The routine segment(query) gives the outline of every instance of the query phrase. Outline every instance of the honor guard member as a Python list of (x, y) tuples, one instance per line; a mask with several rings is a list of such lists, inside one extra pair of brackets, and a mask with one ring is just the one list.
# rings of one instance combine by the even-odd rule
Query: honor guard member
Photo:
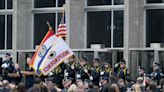
[(131, 73), (129, 71), (126, 67), (126, 65), (125, 60), (122, 59), (119, 63), (119, 68), (117, 68), (117, 77), (120, 78), (124, 79), (125, 81), (125, 77)]
[(92, 61), (93, 63), (93, 67), (91, 69), (91, 75), (90, 80), (92, 80), (93, 84), (97, 86), (99, 85), (100, 77), (100, 70), (99, 63), (101, 61), (97, 58)]
[(109, 76), (105, 75), (102, 77), (101, 76), (100, 83), (101, 83), (100, 87), (100, 91), (98, 92), (109, 92), (110, 83)]
[(12, 56), (8, 53), (6, 53), (5, 56), (5, 61), (3, 61), (1, 66), (2, 70), (2, 79), (5, 80), (9, 80), (7, 81), (11, 82), (11, 79), (8, 75), (8, 73), (13, 73), (14, 67), (14, 63), (12, 61), (10, 56)]
[(33, 86), (34, 82), (34, 72), (33, 74), (34, 70), (29, 66), (29, 64), (31, 60), (32, 59), (28, 57), (26, 60), (27, 65), (25, 70), (26, 70), (27, 73), (25, 75), (25, 83), (27, 88), (29, 88)]
[[(82, 79), (83, 82), (84, 80), (85, 79), (89, 79), (90, 76), (88, 75), (90, 72), (91, 67), (90, 66), (87, 62), (86, 58), (84, 58), (80, 60), (80, 65), (77, 71), (77, 72), (76, 78), (78, 79)], [(82, 66), (83, 66), (83, 67), (82, 68)]]
[(78, 65), (74, 58), (73, 56), (71, 59), (70, 57), (67, 63), (66, 62), (66, 67), (64, 75), (67, 79), (69, 77), (70, 78), (74, 78), (72, 81), (75, 82), (75, 77), (76, 77), (75, 74), (78, 67)]
[(101, 69), (100, 75), (102, 76), (100, 77), (106, 76), (110, 77), (110, 76), (112, 73), (111, 62), (107, 61), (106, 61)]
[(55, 83), (56, 83), (59, 88), (60, 88), (64, 87), (62, 85), (62, 81), (64, 78), (64, 64), (63, 63), (61, 64), (55, 68), (54, 69), (52, 72), (53, 74), (53, 79)]
[(152, 79), (155, 80), (159, 85), (159, 82), (161, 78), (162, 74), (163, 75), (160, 70), (160, 64), (156, 62), (154, 62), (153, 65), (153, 70), (151, 74)]
[(19, 64), (15, 64), (14, 71), (13, 70), (13, 75), (11, 77), (12, 80), (10, 81), (13, 82), (17, 85), (21, 82), (22, 77), (22, 73), (20, 72), (20, 68)]

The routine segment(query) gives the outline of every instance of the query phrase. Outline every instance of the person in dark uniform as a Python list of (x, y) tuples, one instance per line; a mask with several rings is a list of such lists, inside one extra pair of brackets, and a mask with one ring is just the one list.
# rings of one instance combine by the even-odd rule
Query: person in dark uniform
[(98, 92), (109, 92), (110, 81), (108, 76), (106, 75), (104, 75), (101, 79), (100, 81), (101, 83), (100, 91)]
[(86, 58), (84, 58), (80, 60), (80, 65), (78, 69), (77, 68), (77, 73), (76, 78), (82, 79), (83, 82), (85, 79), (89, 79), (90, 75), (90, 72), (91, 68), (89, 64), (87, 62)]
[(113, 72), (111, 65), (111, 62), (107, 61), (106, 61), (101, 69), (101, 73), (100, 71), (101, 76), (106, 76), (110, 77), (110, 76)]
[(62, 88), (63, 88), (62, 83), (63, 78), (64, 80), (64, 66), (66, 66), (62, 63), (61, 65), (57, 67), (52, 71), (53, 75), (53, 79), (54, 81), (57, 85), (57, 87)]
[(5, 61), (3, 61), (1, 66), (2, 70), (2, 79), (4, 80), (8, 80), (10, 83), (11, 81), (12, 80), (10, 76), (8, 76), (8, 73), (13, 73), (14, 67), (14, 63), (12, 61), (10, 56), (12, 56), (8, 53), (6, 53), (5, 56)]
[(159, 82), (161, 78), (162, 72), (161, 74), (160, 68), (160, 64), (156, 62), (154, 62), (153, 65), (153, 70), (151, 74), (152, 79), (155, 80), (159, 85)]
[(125, 80), (125, 77), (129, 75), (130, 73), (128, 69), (129, 68), (126, 68), (125, 64), (126, 66), (125, 60), (122, 59), (119, 63), (119, 67), (117, 68), (117, 72), (116, 73), (117, 77)]
[(15, 64), (14, 71), (13, 72), (14, 76), (10, 79), (12, 79), (11, 82), (13, 82), (17, 85), (21, 82), (22, 78), (22, 72), (21, 74), (19, 64)]
[(65, 78), (73, 78), (73, 80), (71, 81), (75, 82), (75, 80), (76, 74), (75, 76), (76, 72), (76, 71), (78, 67), (78, 65), (74, 58), (72, 58), (74, 57), (70, 58), (67, 64), (66, 63), (65, 71), (64, 75), (65, 73)]
[(29, 88), (33, 86), (34, 82), (34, 76), (33, 72), (34, 70), (29, 66), (30, 60), (31, 62), (31, 58), (28, 57), (26, 60), (27, 65), (25, 70), (26, 70), (27, 73), (25, 75), (25, 83), (27, 88)]
[(93, 84), (94, 85), (98, 86), (99, 85), (100, 77), (100, 71), (99, 62), (101, 61), (97, 58), (92, 61), (93, 63), (93, 67), (91, 69), (91, 75), (90, 80), (92, 80)]

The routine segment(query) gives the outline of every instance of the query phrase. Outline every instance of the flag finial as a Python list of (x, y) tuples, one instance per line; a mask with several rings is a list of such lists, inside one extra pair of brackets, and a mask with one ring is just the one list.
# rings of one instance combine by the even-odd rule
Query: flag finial
[(47, 24), (50, 30), (52, 28), (49, 22), (47, 20)]

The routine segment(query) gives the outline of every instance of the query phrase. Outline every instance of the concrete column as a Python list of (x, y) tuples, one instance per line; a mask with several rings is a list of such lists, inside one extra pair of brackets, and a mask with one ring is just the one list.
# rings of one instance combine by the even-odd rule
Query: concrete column
[(124, 0), (125, 7), (124, 12), (124, 51), (123, 56), (126, 62), (126, 65), (129, 69), (129, 0)]
[(160, 63), (159, 60), (159, 51), (158, 50), (154, 50), (154, 61)]
[(132, 48), (141, 48), (145, 47), (144, 44), (145, 44), (144, 41), (144, 36), (145, 38), (144, 31), (145, 31), (144, 28), (144, 7), (143, 9), (144, 4), (144, 0), (129, 0), (129, 40), (130, 38), (129, 43), (129, 47)]
[(17, 22), (18, 24), (17, 19), (17, 0), (13, 0), (13, 21), (12, 22), (13, 26), (13, 30), (12, 35), (13, 33), (12, 38), (12, 47), (13, 51), (12, 56), (13, 54), (12, 60), (13, 58), (13, 62), (16, 62), (17, 58), (16, 54), (17, 56)]
[(98, 55), (99, 52), (98, 51), (94, 51), (94, 57), (92, 58), (96, 59), (94, 58), (99, 58), (99, 53)]
[(127, 66), (128, 68), (130, 64), (129, 57), (130, 57), (129, 54), (129, 48), (141, 48), (145, 47), (145, 40), (144, 19), (144, 10), (143, 6), (144, 4), (144, 0), (127, 0), (123, 1), (125, 2), (124, 19), (124, 58), (127, 62)]
[(33, 36), (32, 23), (32, 6), (33, 8), (32, 4), (33, 0), (15, 0), (17, 1), (17, 5), (14, 7), (17, 7), (17, 9), (15, 13), (17, 14), (17, 20), (16, 24), (17, 30), (16, 34), (17, 32), (17, 38), (16, 36), (17, 42), (17, 49), (21, 49), (25, 50), (26, 49), (33, 49), (33, 38), (32, 40)]
[(112, 65), (112, 68), (114, 68), (114, 65), (118, 62), (119, 62), (117, 58), (118, 58), (117, 53), (117, 51), (112, 51), (112, 63), (111, 61)]
[(26, 57), (26, 54), (22, 52), (21, 51), (18, 55), (18, 62), (20, 66), (21, 70), (25, 70)]
[(129, 54), (131, 55), (130, 60), (130, 72), (132, 80), (136, 80), (138, 72), (138, 67), (139, 57), (139, 53), (137, 51), (133, 51)]
[(66, 0), (66, 17), (68, 18), (65, 20), (70, 22), (68, 23), (67, 24), (67, 28), (69, 32), (69, 44), (72, 49), (85, 48), (85, 28), (84, 24), (85, 26), (84, 20), (85, 22), (85, 11), (84, 13), (85, 0)]

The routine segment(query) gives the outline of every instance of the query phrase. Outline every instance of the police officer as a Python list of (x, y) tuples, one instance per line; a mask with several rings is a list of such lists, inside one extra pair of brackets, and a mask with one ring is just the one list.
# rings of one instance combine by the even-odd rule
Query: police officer
[(80, 60), (80, 65), (78, 69), (77, 68), (77, 73), (76, 78), (78, 79), (82, 79), (83, 82), (84, 80), (85, 79), (89, 79), (90, 75), (89, 77), (91, 67), (90, 66), (87, 62), (86, 58), (84, 58)]
[(101, 76), (106, 76), (110, 77), (110, 75), (111, 75), (113, 71), (111, 66), (111, 62), (107, 61), (106, 61), (101, 69), (101, 73), (100, 71)]
[(72, 58), (69, 58), (68, 62), (66, 63), (65, 72), (64, 74), (65, 78), (74, 78), (72, 81), (75, 82), (75, 77), (76, 77), (75, 74), (78, 67), (78, 65), (74, 57), (70, 57)]
[(125, 65), (126, 65), (125, 60), (122, 59), (119, 63), (119, 67), (117, 68), (117, 72), (116, 73), (118, 78), (121, 78), (125, 80), (125, 77), (130, 74), (129, 70), (127, 69)]
[(151, 74), (152, 79), (154, 79), (159, 85), (160, 78), (161, 80), (161, 75), (163, 75), (160, 70), (160, 64), (156, 62), (154, 62), (153, 65), (153, 70)]
[(11, 81), (15, 83), (17, 86), (21, 81), (22, 77), (22, 73), (20, 72), (20, 68), (19, 64), (15, 64), (13, 72), (14, 76), (10, 79), (13, 79)]
[(29, 66), (29, 64), (31, 60), (32, 59), (28, 57), (26, 60), (27, 65), (25, 70), (29, 73), (24, 75), (26, 76), (26, 80), (25, 83), (27, 88), (29, 88), (33, 86), (34, 82), (34, 73), (33, 75), (34, 70)]
[(109, 92), (110, 81), (109, 76), (105, 75), (103, 77), (102, 76), (100, 80), (101, 84), (100, 87), (100, 91), (98, 92)]
[(65, 65), (63, 63), (59, 66), (58, 66), (52, 71), (53, 75), (53, 79), (55, 83), (56, 83), (59, 88), (63, 88), (62, 83), (63, 78), (64, 80), (64, 67)]
[(12, 61), (10, 56), (12, 56), (8, 53), (6, 53), (5, 56), (5, 61), (3, 61), (1, 66), (2, 70), (2, 79), (4, 80), (8, 80), (10, 83), (11, 81), (12, 80), (10, 76), (8, 76), (8, 73), (13, 73), (14, 67), (14, 63)]
[(91, 69), (91, 75), (90, 80), (92, 80), (93, 84), (97, 86), (99, 85), (100, 75), (100, 70), (99, 63), (101, 61), (97, 58), (92, 61), (93, 63), (93, 65)]

